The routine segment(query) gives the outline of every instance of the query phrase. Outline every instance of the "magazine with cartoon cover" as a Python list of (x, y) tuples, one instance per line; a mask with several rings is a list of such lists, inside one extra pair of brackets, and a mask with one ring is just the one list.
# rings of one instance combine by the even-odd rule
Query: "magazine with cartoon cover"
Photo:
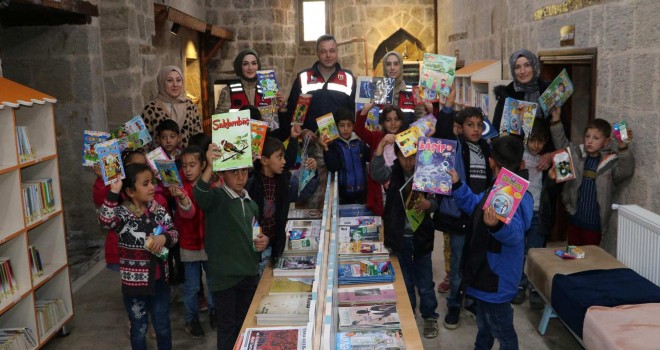
[(103, 180), (105, 185), (108, 185), (115, 182), (119, 179), (125, 178), (124, 167), (121, 158), (121, 152), (119, 143), (117, 139), (113, 139), (96, 144), (95, 149), (99, 159), (99, 163)]
[(266, 138), (266, 134), (268, 130), (268, 125), (266, 122), (254, 120), (250, 120), (251, 136), (251, 144), (252, 156), (253, 160), (261, 158), (261, 155)]
[(239, 350), (273, 350), (277, 349), (296, 350), (303, 350), (305, 347), (305, 342), (307, 327), (298, 326), (298, 327), (287, 326), (285, 327), (247, 328), (242, 336), (241, 344)]
[(324, 141), (329, 142), (339, 138), (339, 134), (332, 112), (324, 115), (317, 118), (316, 119), (318, 127), (319, 135)]
[(510, 223), (513, 216), (530, 183), (525, 179), (505, 168), (501, 168), (497, 178), (489, 194), (483, 207), (484, 211), (489, 206), (493, 208), (498, 219), (506, 224)]
[(269, 129), (274, 130), (279, 129), (279, 124), (278, 107), (275, 105), (268, 105), (266, 106), (258, 106), (261, 116), (261, 120), (268, 124)]
[(301, 94), (298, 99), (292, 118), (291, 125), (303, 125), (312, 99), (312, 94)]
[(612, 129), (614, 135), (616, 140), (620, 142), (630, 143), (631, 142), (629, 138), (628, 139), (627, 124), (625, 121), (621, 121), (613, 124)]
[(424, 53), (424, 56), (420, 73), (420, 78), (419, 85), (423, 86), (432, 90), (436, 91), (440, 94), (447, 96), (450, 92), (450, 88), (452, 85), (454, 80), (456, 68), (456, 57), (442, 55), (429, 53)]
[[(157, 160), (168, 160), (169, 158), (163, 149), (159, 146), (147, 154), (146, 158), (149, 165), (154, 171), (158, 172), (158, 169), (155, 162)], [(160, 173), (155, 176), (159, 179), (160, 179)]]
[(158, 160), (154, 161), (158, 170), (159, 174), (164, 186), (166, 187), (173, 186), (171, 185), (182, 187), (182, 182), (177, 167), (174, 160), (168, 159), (166, 160)]
[(273, 314), (308, 315), (309, 311), (311, 297), (311, 293), (299, 293), (297, 294), (289, 294), (271, 295), (263, 296), (260, 301), (256, 314)]
[(502, 115), (502, 122), (500, 128), (500, 133), (505, 132), (514, 135), (524, 135), (524, 143), (527, 144), (527, 139), (531, 132), (535, 117), (538, 104), (531, 102), (522, 101), (507, 97), (505, 101), (504, 108)]
[(412, 190), (411, 182), (414, 180), (412, 176), (399, 190), (403, 205), (405, 210), (406, 216), (413, 232), (415, 232), (420, 225), (423, 221), (426, 215), (425, 211), (418, 212), (418, 211), (414, 209), (415, 204), (420, 200), (425, 198), (425, 194), (420, 191), (416, 191)]
[[(365, 121), (365, 129), (372, 131), (380, 131), (381, 129), (379, 122), (380, 111), (378, 106), (374, 105), (368, 112), (367, 117)], [(361, 111), (364, 106), (364, 103), (356, 103), (356, 111)]]
[(357, 88), (355, 102), (360, 103), (367, 103), (371, 101), (377, 104), (384, 104), (388, 103), (391, 104), (393, 99), (394, 78), (380, 77), (358, 76), (357, 83)]
[(212, 142), (217, 145), (220, 157), (213, 162), (213, 171), (222, 171), (234, 169), (247, 168), (252, 166), (251, 136), (250, 123), (250, 113), (248, 109), (240, 111), (217, 114), (212, 116)]
[(427, 137), (420, 137), (418, 143), (415, 168), (412, 186), (413, 190), (436, 194), (451, 195), (452, 185), (451, 177), (446, 171), (454, 169), (456, 153), (457, 141)]
[(385, 285), (357, 287), (343, 287), (339, 288), (337, 294), (340, 305), (351, 304), (361, 304), (384, 303), (396, 303), (396, 294), (392, 284), (387, 284)]
[(405, 349), (405, 345), (401, 329), (388, 329), (386, 330), (372, 330), (358, 331), (338, 332), (336, 336), (337, 350), (401, 350)]
[(283, 256), (278, 259), (274, 269), (293, 270), (314, 270), (316, 266), (316, 256)]
[(143, 147), (153, 140), (141, 116), (136, 116), (110, 133), (110, 139), (118, 139), (121, 151), (127, 148), (130, 149), (137, 149)]
[(275, 74), (274, 70), (261, 70), (256, 72), (257, 77), (257, 81), (262, 90), (263, 97), (266, 99), (271, 99), (275, 97), (279, 89), (279, 85), (277, 80)]
[(538, 100), (540, 106), (545, 116), (547, 116), (556, 108), (562, 107), (574, 91), (574, 88), (571, 80), (565, 68), (560, 73), (549, 86), (541, 95)]
[(433, 103), (439, 101), (438, 95), (436, 91), (420, 85), (418, 85), (413, 87), (413, 98), (415, 105), (427, 103)]
[(431, 114), (429, 114), (412, 123), (409, 128), (397, 134), (395, 140), (401, 151), (405, 158), (406, 157), (411, 156), (417, 152), (417, 142), (420, 136), (430, 136), (434, 130), (436, 122), (436, 118)]
[(100, 131), (84, 130), (83, 133), (83, 153), (82, 166), (94, 166), (94, 164), (98, 163), (98, 155), (95, 149), (95, 145), (101, 142), (107, 141), (111, 135), (109, 133)]
[(339, 329), (342, 331), (368, 329), (400, 329), (400, 321), (396, 306), (396, 304), (377, 304), (374, 305), (338, 307), (339, 323)]
[(561, 149), (556, 151), (553, 155), (553, 160), (556, 173), (556, 182), (558, 183), (567, 181), (575, 178), (575, 173), (571, 155), (569, 149)]

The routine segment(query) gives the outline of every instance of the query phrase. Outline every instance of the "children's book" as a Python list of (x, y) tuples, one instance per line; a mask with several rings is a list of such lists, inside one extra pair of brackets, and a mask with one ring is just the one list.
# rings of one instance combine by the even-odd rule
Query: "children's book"
[(272, 130), (279, 129), (279, 124), (278, 107), (275, 105), (268, 105), (266, 106), (262, 106), (256, 107), (259, 109), (261, 116), (261, 120), (267, 123), (269, 128)]
[(304, 277), (308, 276), (310, 277), (314, 276), (314, 272), (316, 265), (316, 256), (283, 256), (279, 258), (273, 270), (273, 274), (275, 277), (282, 276), (295, 276)]
[[(160, 160), (169, 160), (169, 158), (163, 149), (160, 146), (148, 153), (146, 157), (148, 163), (151, 168), (157, 172), (158, 172), (158, 169), (156, 165), (155, 161)], [(157, 174), (157, 176), (160, 180), (160, 174)]]
[(299, 219), (321, 219), (323, 214), (323, 212), (319, 209), (290, 209), (288, 213), (288, 220)]
[(413, 97), (415, 105), (427, 103), (433, 103), (439, 101), (438, 95), (436, 91), (425, 87), (420, 85), (418, 85), (413, 87)]
[(419, 85), (423, 86), (432, 90), (436, 91), (440, 94), (447, 96), (449, 93), (454, 80), (456, 64), (456, 57), (439, 55), (439, 54), (424, 53), (424, 56), (420, 73), (420, 78)]
[(513, 216), (530, 183), (525, 179), (505, 168), (501, 168), (498, 176), (489, 194), (483, 207), (484, 211), (489, 206), (493, 208), (498, 219), (506, 224), (510, 223)]
[(485, 139), (490, 139), (499, 136), (499, 132), (494, 127), (488, 118), (484, 118), (483, 120), (484, 128), (482, 133), (482, 137)]
[(266, 134), (268, 130), (268, 124), (265, 122), (253, 120), (250, 121), (251, 133), (251, 146), (253, 159), (260, 159), (266, 137)]
[(447, 195), (451, 195), (452, 184), (451, 177), (446, 171), (454, 169), (456, 153), (457, 141), (425, 137), (419, 137), (416, 158), (416, 163), (412, 186), (413, 190), (418, 191)]
[[(370, 109), (367, 115), (365, 122), (365, 129), (372, 131), (379, 131), (381, 128), (379, 122), (380, 111), (377, 105)], [(356, 111), (361, 111), (365, 103), (356, 103)]]
[(395, 304), (377, 304), (375, 305), (340, 307), (338, 308), (339, 320), (339, 327), (340, 331), (373, 329), (400, 329), (400, 321), (396, 306)]
[(212, 142), (217, 145), (221, 156), (213, 162), (213, 171), (222, 171), (243, 168), (248, 168), (252, 166), (252, 162), (250, 120), (250, 112), (246, 110), (241, 111), (212, 115)]
[(118, 180), (125, 178), (125, 174), (123, 164), (121, 158), (121, 152), (119, 143), (117, 139), (113, 139), (96, 144), (95, 149), (99, 159), (99, 162), (104, 183), (106, 185), (112, 184)]
[(388, 103), (391, 104), (393, 100), (394, 78), (378, 77), (359, 76), (357, 82), (356, 102), (365, 103), (372, 101), (377, 104), (384, 104)]
[(339, 133), (333, 117), (333, 113), (329, 113), (324, 115), (317, 118), (316, 119), (320, 136), (323, 140), (327, 142), (332, 141), (339, 138)]
[(568, 149), (561, 149), (556, 151), (553, 155), (553, 159), (554, 165), (556, 172), (556, 182), (558, 183), (567, 181), (575, 178), (575, 173), (573, 164), (572, 157)]
[(416, 191), (412, 190), (411, 183), (414, 177), (411, 177), (399, 190), (402, 200), (407, 218), (411, 226), (412, 231), (415, 232), (419, 226), (423, 221), (425, 217), (426, 213), (425, 211), (419, 212), (413, 208), (417, 201), (426, 197), (423, 192)]
[(336, 336), (336, 350), (400, 350), (405, 349), (405, 345), (402, 333), (400, 329), (390, 329), (386, 330), (370, 330), (360, 331), (338, 332)]
[(627, 124), (625, 121), (621, 121), (613, 124), (613, 133), (617, 141), (629, 143), (630, 139), (628, 138), (627, 129)]
[(276, 78), (274, 70), (261, 70), (256, 72), (257, 77), (257, 81), (262, 90), (263, 97), (266, 99), (270, 99), (274, 98), (279, 89), (279, 85)]
[(291, 314), (289, 315), (298, 314), (307, 316), (309, 312), (311, 293), (302, 293), (298, 294), (267, 295), (261, 298), (256, 314)]
[(102, 142), (107, 141), (110, 135), (109, 133), (100, 131), (84, 130), (83, 135), (83, 155), (82, 166), (94, 166), (98, 161), (98, 156), (95, 149), (95, 144)]
[(152, 139), (141, 116), (136, 116), (117, 129), (113, 130), (110, 134), (110, 139), (118, 139), (121, 151), (127, 148), (132, 149), (137, 149), (146, 146)]
[(548, 116), (554, 109), (562, 106), (572, 94), (574, 90), (572, 82), (565, 69), (563, 69), (561, 73), (557, 76), (545, 91), (541, 95), (539, 98), (539, 104), (545, 116)]
[(307, 185), (315, 176), (315, 171), (309, 169), (306, 165), (308, 157), (308, 153), (309, 145), (312, 139), (310, 135), (307, 135), (304, 140), (300, 155), (301, 155), (301, 163), (300, 167), (296, 172), (299, 180), (298, 191), (299, 195)]
[(506, 133), (514, 135), (524, 135), (524, 143), (526, 144), (532, 129), (538, 104), (531, 102), (521, 101), (507, 97), (505, 101), (500, 128), (500, 133), (506, 132)]
[(314, 279), (312, 278), (277, 277), (272, 280), (269, 292), (270, 295), (285, 294), (310, 293), (312, 292), (312, 287)]
[(436, 118), (430, 114), (419, 119), (410, 125), (410, 127), (406, 130), (397, 134), (395, 139), (397, 144), (405, 157), (411, 156), (417, 152), (417, 142), (420, 136), (430, 136), (434, 129), (436, 122)]
[(234, 348), (237, 350), (273, 350), (277, 349), (296, 350), (303, 350), (305, 347), (305, 342), (307, 327), (295, 327), (287, 326), (285, 327), (251, 328), (247, 328), (242, 336), (240, 348)]
[(339, 305), (350, 304), (355, 304), (396, 303), (396, 294), (392, 284), (383, 285), (360, 287), (342, 287), (338, 289)]
[(177, 167), (174, 160), (166, 159), (168, 160), (156, 160), (155, 163), (159, 174), (164, 186), (167, 187), (174, 185), (179, 187), (183, 186)]
[(294, 113), (292, 119), (292, 125), (303, 125), (312, 99), (312, 94), (301, 94), (298, 99)]
[(385, 247), (383, 242), (370, 242), (358, 240), (353, 242), (340, 242), (338, 248), (338, 254), (376, 254), (389, 253)]

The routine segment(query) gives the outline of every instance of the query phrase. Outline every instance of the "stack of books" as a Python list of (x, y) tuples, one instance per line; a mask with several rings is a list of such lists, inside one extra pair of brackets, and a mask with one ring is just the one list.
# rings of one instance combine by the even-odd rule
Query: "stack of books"
[(288, 213), (288, 220), (321, 220), (323, 213), (320, 209), (290, 209)]
[(19, 328), (0, 328), (0, 349), (14, 350), (33, 349), (37, 347), (37, 341), (30, 328), (23, 327)]
[(389, 259), (389, 254), (374, 254), (367, 256), (359, 254), (348, 254), (339, 256), (338, 280), (339, 284), (353, 284), (394, 282), (395, 274), (392, 265)]
[(338, 308), (339, 322), (339, 331), (345, 331), (376, 330), (395, 330), (400, 329), (400, 321), (396, 306), (393, 304), (375, 304), (375, 305), (340, 307)]
[(298, 294), (292, 294), (272, 295), (264, 296), (261, 300), (256, 313), (257, 325), (262, 326), (287, 325), (306, 325), (309, 319), (309, 315), (311, 298), (311, 293), (302, 293)]
[(394, 290), (394, 286), (391, 284), (386, 284), (384, 285), (378, 285), (358, 287), (342, 287), (338, 289), (338, 301), (340, 306), (366, 305), (381, 304), (392, 304), (396, 303), (396, 294)]
[(391, 330), (370, 330), (360, 331), (338, 332), (336, 336), (337, 345), (336, 349), (341, 350), (392, 350), (394, 349), (401, 350), (405, 348), (405, 346), (402, 333), (400, 329), (393, 329)]
[(273, 270), (273, 275), (276, 277), (284, 277), (288, 276), (295, 277), (314, 277), (314, 273), (316, 266), (316, 256), (296, 255), (289, 256), (283, 256), (278, 259)]
[(311, 293), (314, 280), (313, 278), (280, 277), (276, 277), (272, 280), (269, 291), (269, 295), (295, 294), (304, 293)]
[(365, 204), (346, 204), (342, 205), (338, 205), (338, 213), (340, 217), (346, 217), (367, 216), (376, 216), (373, 212), (366, 208)]
[(43, 266), (39, 251), (35, 246), (28, 246), (29, 254), (29, 262), (32, 274), (32, 279), (34, 280), (38, 277), (44, 275)]
[(338, 226), (339, 234), (338, 239), (340, 243), (346, 243), (360, 241), (366, 241), (375, 242), (382, 241), (380, 233), (382, 225), (382, 218), (375, 216), (358, 216), (354, 217), (340, 217), (339, 219)]
[(36, 307), (38, 327), (40, 336), (44, 335), (66, 317), (68, 313), (65, 305), (63, 299), (49, 299), (45, 300), (36, 300)]
[(286, 227), (287, 245), (283, 253), (285, 255), (304, 255), (302, 254), (314, 255), (318, 252), (321, 226), (321, 220), (289, 220)]
[(18, 289), (18, 286), (12, 266), (11, 261), (8, 257), (0, 257), (0, 300), (3, 299), (8, 298), (14, 295)]
[(32, 146), (29, 139), (27, 127), (23, 126), (17, 126), (16, 130), (18, 145), (20, 162), (22, 163), (30, 161), (36, 159), (36, 151)]
[(42, 216), (50, 213), (55, 210), (55, 202), (52, 179), (48, 178), (49, 179), (39, 179), (24, 182), (21, 186), (25, 211), (27, 217), (28, 223), (39, 220)]
[(306, 327), (272, 327), (268, 328), (247, 328), (242, 336), (233, 349), (242, 350), (257, 350), (276, 349), (301, 350), (305, 349)]

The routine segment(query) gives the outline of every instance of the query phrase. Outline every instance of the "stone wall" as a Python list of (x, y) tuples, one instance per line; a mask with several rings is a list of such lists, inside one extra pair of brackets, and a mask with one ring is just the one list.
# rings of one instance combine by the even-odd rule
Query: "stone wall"
[[(561, 26), (575, 24), (575, 48), (598, 47), (596, 116), (612, 122), (621, 119), (627, 120), (635, 133), (634, 151), (636, 156), (636, 169), (634, 177), (622, 187), (615, 199), (616, 203), (639, 205), (656, 213), (660, 212), (660, 183), (657, 179), (660, 163), (657, 156), (660, 152), (660, 122), (660, 37), (657, 33), (660, 25), (660, 2), (653, 0), (602, 1), (598, 4), (536, 21), (532, 18), (534, 12), (544, 6), (562, 3), (558, 0), (535, 0), (522, 2), (511, 0), (485, 1), (467, 0), (444, 0), (438, 4), (438, 52), (453, 53), (456, 48), (467, 62), (486, 58), (503, 60), (503, 78), (509, 78), (508, 57), (515, 49), (526, 48), (534, 52), (559, 48), (559, 31)], [(610, 251), (614, 251), (616, 236), (604, 237), (604, 244)], [(465, 39), (450, 41), (450, 36), (457, 37), (456, 33), (466, 33)]]

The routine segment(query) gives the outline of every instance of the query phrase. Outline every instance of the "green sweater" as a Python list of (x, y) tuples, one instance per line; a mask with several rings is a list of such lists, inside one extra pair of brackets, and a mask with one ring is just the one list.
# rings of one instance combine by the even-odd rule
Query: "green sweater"
[(258, 217), (258, 206), (246, 193), (245, 197), (241, 198), (228, 188), (224, 187), (210, 189), (209, 184), (199, 179), (194, 188), (194, 197), (198, 204), (205, 214), (205, 249), (207, 253), (210, 279), (210, 291), (220, 291), (233, 287), (246, 277), (251, 276), (256, 276), (260, 253), (254, 251), (252, 237), (252, 227), (253, 219)]

